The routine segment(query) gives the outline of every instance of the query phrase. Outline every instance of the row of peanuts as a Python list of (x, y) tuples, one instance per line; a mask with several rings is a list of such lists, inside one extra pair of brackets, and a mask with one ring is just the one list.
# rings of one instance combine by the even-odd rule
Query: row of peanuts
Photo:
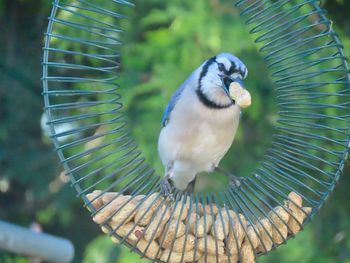
[[(279, 206), (272, 209), (265, 218), (260, 219), (254, 224), (249, 224), (244, 216), (225, 207), (220, 209), (215, 205), (211, 206), (186, 202), (180, 202), (176, 205), (161, 197), (160, 193), (155, 193), (147, 197), (142, 195), (132, 197), (113, 192), (104, 193), (100, 191), (94, 191), (86, 196), (97, 212), (93, 218), (96, 223), (102, 225), (102, 230), (106, 233), (115, 232), (119, 237), (124, 239), (130, 244), (137, 247), (140, 252), (145, 254), (148, 258), (172, 263), (189, 262), (207, 263), (216, 262), (223, 263), (234, 262), (250, 263), (255, 262), (256, 253), (264, 253), (270, 251), (274, 244), (278, 245), (284, 242), (290, 234), (295, 234), (301, 230), (301, 226), (307, 215), (311, 213), (312, 207), (302, 207), (302, 198), (294, 192), (290, 193), (283, 206)], [(112, 240), (117, 243), (121, 242), (112, 235)]]

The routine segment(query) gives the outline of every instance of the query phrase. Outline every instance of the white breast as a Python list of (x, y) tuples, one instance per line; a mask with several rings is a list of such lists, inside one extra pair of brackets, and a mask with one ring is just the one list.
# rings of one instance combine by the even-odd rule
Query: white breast
[[(187, 167), (189, 176), (194, 176), (200, 172), (212, 170), (213, 166), (217, 165), (230, 147), (233, 141), (239, 122), (240, 109), (237, 105), (226, 109), (211, 109), (202, 104), (198, 99), (193, 89), (186, 89), (181, 96), (172, 113), (168, 125), (161, 130), (158, 143), (158, 150), (164, 166), (170, 161), (182, 163), (181, 167)], [(180, 173), (185, 173), (185, 170)]]

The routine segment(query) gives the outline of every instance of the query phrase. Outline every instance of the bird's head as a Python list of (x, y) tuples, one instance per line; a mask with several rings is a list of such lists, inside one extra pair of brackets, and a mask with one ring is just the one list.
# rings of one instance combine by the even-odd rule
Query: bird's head
[(226, 108), (232, 106), (235, 102), (230, 95), (229, 86), (230, 88), (231, 83), (235, 82), (243, 88), (244, 86), (243, 80), (248, 76), (248, 70), (242, 61), (233, 55), (228, 53), (222, 53), (207, 60), (201, 65), (198, 83), (197, 93), (203, 103), (210, 107), (217, 108)]

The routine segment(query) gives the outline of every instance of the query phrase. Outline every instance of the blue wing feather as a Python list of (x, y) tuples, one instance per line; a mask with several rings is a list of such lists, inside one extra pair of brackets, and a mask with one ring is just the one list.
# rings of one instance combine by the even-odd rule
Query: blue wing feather
[(170, 115), (173, 110), (183, 91), (187, 85), (189, 81), (190, 80), (187, 80), (178, 88), (172, 96), (163, 114), (162, 121), (162, 126), (165, 127), (168, 123), (170, 119)]

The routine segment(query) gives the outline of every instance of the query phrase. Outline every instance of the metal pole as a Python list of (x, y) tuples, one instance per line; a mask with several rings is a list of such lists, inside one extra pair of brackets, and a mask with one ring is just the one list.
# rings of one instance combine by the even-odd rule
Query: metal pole
[(42, 233), (38, 233), (25, 228), (4, 222), (0, 220), (0, 249), (11, 251), (11, 252), (28, 256), (39, 258), (45, 261), (52, 262), (62, 263), (66, 263), (70, 262), (73, 258), (74, 254), (74, 248), (72, 243), (68, 240), (50, 235)]

